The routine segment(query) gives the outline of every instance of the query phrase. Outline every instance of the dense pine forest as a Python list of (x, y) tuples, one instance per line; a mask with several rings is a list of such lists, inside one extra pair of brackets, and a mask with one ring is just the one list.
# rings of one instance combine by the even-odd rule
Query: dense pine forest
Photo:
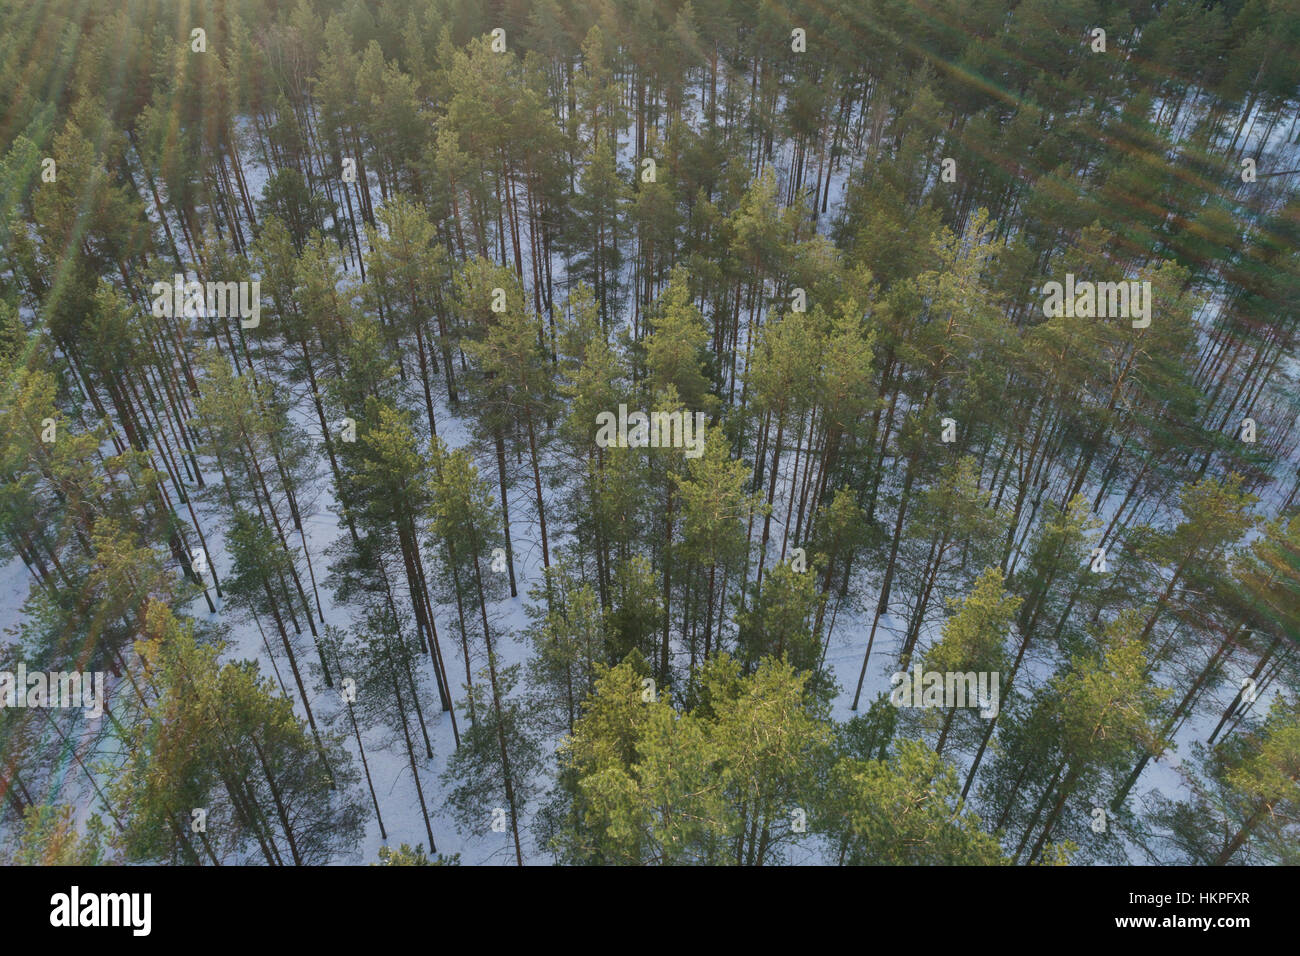
[(0, 42), (0, 862), (12, 864), (1020, 864), (1300, 864), (1300, 10), (1293, 0), (1, 0)]

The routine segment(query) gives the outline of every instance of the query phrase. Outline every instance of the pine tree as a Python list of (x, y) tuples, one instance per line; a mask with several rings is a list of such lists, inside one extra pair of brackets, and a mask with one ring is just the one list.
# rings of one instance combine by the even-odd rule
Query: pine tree
[(899, 745), (897, 753), (886, 760), (862, 760), (844, 757), (835, 763), (824, 800), (824, 825), (837, 850), (837, 861), (842, 865), (986, 865), (1007, 863), (994, 838), (983, 831), (974, 812), (963, 811), (957, 796), (957, 775), (951, 767), (919, 740), (905, 740)]
[[(953, 612), (944, 623), (939, 641), (923, 655), (922, 671), (949, 674), (999, 675), (998, 700), (965, 700), (965, 708), (978, 707), (978, 716), (984, 720), (991, 720), (1000, 709), (1000, 699), (1005, 690), (1001, 685), (1000, 675), (1006, 672), (1005, 638), (1022, 600), (1004, 590), (1004, 580), (1000, 569), (990, 566), (977, 578), (971, 590), (958, 604), (954, 602)], [(934, 749), (936, 755), (943, 755), (948, 744), (964, 744), (965, 738), (979, 735), (978, 722), (969, 721), (970, 711), (950, 700), (946, 704)], [(965, 693), (971, 693), (967, 682)]]
[(742, 677), (738, 664), (723, 653), (701, 666), (701, 703), (687, 714), (676, 714), (663, 691), (640, 676), (631, 658), (597, 677), (596, 693), (562, 750), (563, 780), (572, 803), (554, 840), (562, 857), (591, 862), (690, 863), (721, 865), (759, 865), (776, 860), (798, 831), (790, 826), (791, 815), (809, 795), (831, 738), (827, 721), (807, 705), (803, 678), (783, 662), (766, 661), (751, 676)]
[[(455, 591), (458, 605), (476, 602), (487, 665), (480, 674), (490, 685), (486, 694), (474, 686), (470, 670), (469, 630), (461, 611), (462, 644), (467, 680), (467, 710), (472, 722), (465, 742), (474, 748), (460, 766), (475, 767), (480, 776), (475, 786), (480, 793), (489, 778), (499, 785), (508, 809), (517, 864), (524, 865), (518, 819), (530, 791), (528, 784), (536, 758), (532, 755), (535, 746), (519, 727), (525, 718), (508, 696), (517, 678), (517, 665), (506, 668), (500, 665), (487, 609), (488, 588), (493, 584), (492, 572), (483, 569), (494, 564), (496, 516), (488, 489), (465, 451), (448, 452), (436, 438), (432, 450), (431, 511), (433, 536), (447, 553), (443, 565)], [(470, 807), (471, 795), (467, 789), (458, 805), (464, 822), (476, 818)], [(489, 769), (481, 768), (484, 760), (490, 760)]]
[(563, 559), (559, 558), (547, 576), (546, 586), (535, 586), (531, 592), (529, 636), (535, 653), (528, 663), (528, 682), (535, 691), (535, 700), (539, 703), (537, 719), (545, 719), (550, 730), (572, 733), (582, 704), (593, 692), (597, 665), (609, 663), (609, 639), (606, 620), (594, 590), (589, 583), (577, 580)]
[[(1018, 861), (1027, 849), (1026, 863), (1039, 858), (1061, 821), (1067, 802), (1075, 795), (1096, 786), (1098, 775), (1112, 770), (1134, 741), (1155, 741), (1157, 733), (1157, 706), (1170, 692), (1153, 685), (1147, 672), (1147, 653), (1140, 639), (1141, 625), (1137, 614), (1126, 614), (1109, 628), (1099, 655), (1072, 659), (1069, 670), (1054, 677), (1042, 698), (1052, 750), (1049, 759), (1053, 770), (1034, 804), (1012, 857)], [(1079, 813), (1070, 819), (1088, 819), (1088, 813)]]
[[(190, 629), (161, 604), (149, 606), (146, 641), (139, 646), (152, 692), (128, 725), (129, 736), (124, 742), (125, 762), (111, 777), (108, 793), (128, 822), (115, 839), (127, 859), (229, 862), (259, 851), (268, 864), (312, 865), (351, 849), (359, 837), (361, 810), (352, 793), (353, 776), (338, 741), (313, 742), (293, 714), (291, 704), (258, 676), (255, 665), (217, 664), (221, 646), (197, 644)], [(194, 809), (206, 811), (200, 829)]]

